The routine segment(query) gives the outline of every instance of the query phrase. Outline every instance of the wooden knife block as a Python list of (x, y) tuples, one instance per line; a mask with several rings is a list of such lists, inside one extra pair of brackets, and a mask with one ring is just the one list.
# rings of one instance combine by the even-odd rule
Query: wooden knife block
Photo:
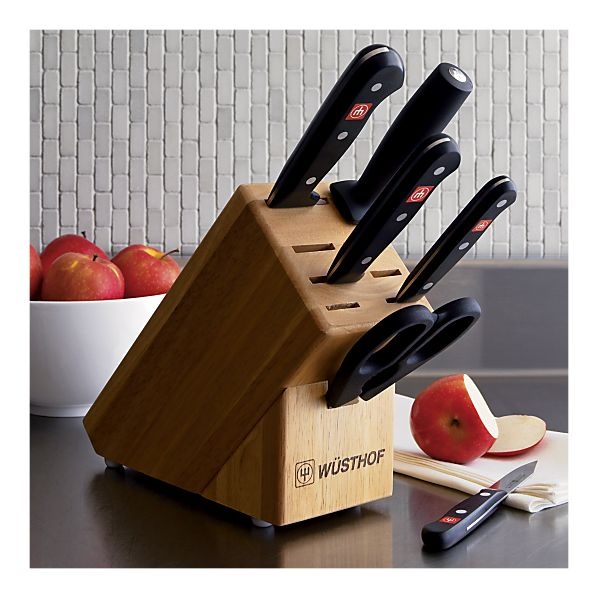
[(329, 197), (326, 183), (317, 188), (326, 201), (312, 208), (269, 209), (264, 202), (272, 186), (266, 184), (240, 185), (83, 420), (94, 450), (103, 457), (275, 525), (285, 525), (392, 495), (393, 387), (367, 402), (361, 400), (337, 409), (328, 409), (325, 399), (327, 384), (350, 347), (367, 329), (400, 306), (385, 300), (394, 296), (408, 271), (392, 246), (385, 250), (359, 282), (341, 285), (322, 284), (333, 257), (354, 226), (341, 219)]

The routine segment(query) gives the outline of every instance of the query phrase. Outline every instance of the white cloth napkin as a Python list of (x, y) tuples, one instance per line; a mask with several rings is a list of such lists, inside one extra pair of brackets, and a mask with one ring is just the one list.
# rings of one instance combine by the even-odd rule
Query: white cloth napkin
[(568, 452), (568, 434), (559, 432), (549, 431), (538, 446), (521, 455), (512, 457), (481, 457), (466, 465), (460, 465), (432, 459), (424, 454), (416, 444), (410, 431), (409, 418), (413, 399), (400, 395), (396, 395), (394, 417), (394, 471), (471, 494), (476, 494), (482, 488), (487, 487), (516, 467), (534, 460), (538, 461), (534, 474), (506, 499), (506, 505), (533, 513), (568, 501), (568, 481), (567, 474)]

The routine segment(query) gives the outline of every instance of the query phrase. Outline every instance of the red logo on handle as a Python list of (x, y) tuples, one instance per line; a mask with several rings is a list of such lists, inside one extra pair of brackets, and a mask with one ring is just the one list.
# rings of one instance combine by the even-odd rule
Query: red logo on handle
[(461, 518), (457, 517), (449, 516), (445, 516), (438, 521), (449, 524), (454, 524), (461, 520)]
[(491, 224), (492, 220), (480, 220), (473, 228), (471, 232), (482, 232)]
[(353, 120), (351, 121), (363, 120), (366, 116), (368, 114), (369, 110), (373, 104), (371, 103), (356, 103), (351, 109), (344, 120)]
[(425, 201), (434, 188), (434, 186), (419, 186), (414, 190), (406, 201), (406, 203), (411, 203), (416, 202), (416, 203)]

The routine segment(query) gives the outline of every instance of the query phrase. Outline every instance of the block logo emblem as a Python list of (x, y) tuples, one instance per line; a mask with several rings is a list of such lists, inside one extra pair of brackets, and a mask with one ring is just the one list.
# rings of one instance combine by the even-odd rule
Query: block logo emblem
[(427, 198), (434, 188), (434, 186), (419, 186), (414, 190), (406, 201), (406, 203), (418, 203), (423, 202)]
[(358, 121), (364, 119), (372, 106), (372, 103), (356, 103), (351, 109), (344, 120)]
[(299, 462), (295, 464), (295, 487), (301, 487), (313, 484), (315, 479), (315, 460), (309, 460), (305, 461)]
[(482, 232), (491, 224), (492, 220), (480, 220), (473, 228), (471, 232)]

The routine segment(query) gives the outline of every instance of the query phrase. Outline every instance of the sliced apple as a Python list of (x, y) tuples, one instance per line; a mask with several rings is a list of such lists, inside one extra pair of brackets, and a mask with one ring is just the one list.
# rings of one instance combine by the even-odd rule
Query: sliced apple
[(455, 374), (435, 381), (418, 394), (413, 404), (410, 416), (410, 426), (414, 440), (423, 452), (435, 459), (463, 464), (478, 458), (487, 452), (499, 436), (496, 420), (478, 388), (467, 374)]
[(496, 418), (498, 429), (498, 437), (486, 454), (490, 456), (507, 457), (517, 455), (525, 452), (538, 445), (544, 437), (546, 432), (546, 423), (541, 419), (535, 416), (519, 415), (509, 415)]

